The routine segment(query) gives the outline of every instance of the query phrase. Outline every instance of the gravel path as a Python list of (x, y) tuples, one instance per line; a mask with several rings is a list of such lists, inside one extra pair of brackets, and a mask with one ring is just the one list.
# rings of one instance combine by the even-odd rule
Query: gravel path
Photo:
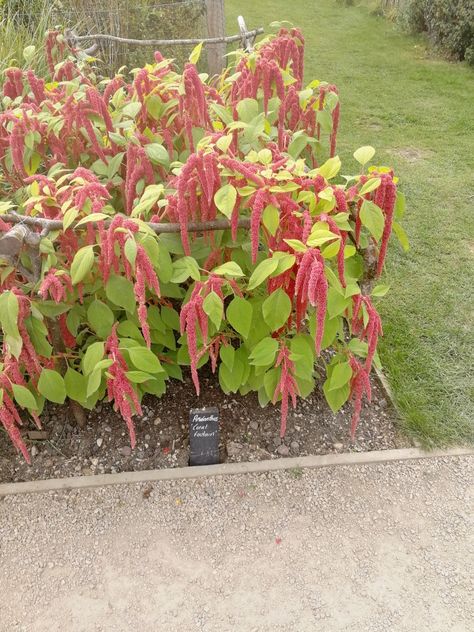
[(207, 632), (385, 632), (467, 632), (474, 619), (473, 583), (474, 550), (473, 507), (474, 457), (453, 457), (366, 466), (352, 466), (161, 483), (0, 498), (0, 631)]

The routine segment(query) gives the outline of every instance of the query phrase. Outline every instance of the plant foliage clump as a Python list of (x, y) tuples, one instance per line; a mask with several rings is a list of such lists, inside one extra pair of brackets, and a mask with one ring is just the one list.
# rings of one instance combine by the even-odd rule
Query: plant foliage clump
[(342, 176), (336, 143), (341, 103), (335, 85), (316, 80), (303, 84), (304, 41), (300, 30), (281, 28), (277, 35), (264, 38), (252, 53), (236, 52), (233, 64), (220, 76), (210, 79), (195, 69), (201, 46), (194, 50), (181, 75), (157, 52), (154, 61), (135, 71), (131, 81), (121, 74), (100, 83), (88, 68), (73, 61), (60, 32), (48, 33), (46, 51), (50, 77), (38, 78), (33, 71), (10, 67), (5, 73), (0, 114), (0, 258), (0, 320), (1, 326), (0, 421), (15, 445), (29, 458), (20, 430), (27, 411), (38, 425), (45, 400), (63, 404), (67, 398), (89, 410), (106, 397), (123, 416), (135, 444), (133, 415), (140, 415), (143, 394), (162, 395), (171, 380), (182, 378), (182, 366), (189, 366), (198, 395), (200, 367), (209, 362), (225, 393), (256, 391), (261, 405), (281, 402), (281, 434), (285, 433), (288, 408), (320, 384), (334, 412), (351, 399), (354, 409), (352, 432), (357, 427), (363, 396), (370, 400), (369, 371), (378, 360), (376, 347), (383, 328), (375, 303), (389, 288), (380, 284), (371, 290), (370, 277), (381, 275), (392, 230), (406, 248), (406, 236), (397, 221), (403, 212), (403, 199), (391, 168), (372, 164), (373, 147), (361, 147), (353, 155), (362, 168), (355, 176)]

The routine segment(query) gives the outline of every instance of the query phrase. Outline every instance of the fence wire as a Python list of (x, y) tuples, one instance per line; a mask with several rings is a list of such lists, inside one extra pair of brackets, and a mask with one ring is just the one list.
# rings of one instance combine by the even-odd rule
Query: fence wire
[[(99, 3), (95, 0), (32, 0), (28, 3), (24, 0), (17, 0), (15, 12), (10, 8), (10, 16), (14, 15), (14, 19), (33, 30), (34, 26), (40, 12), (48, 12), (50, 25), (73, 29), (79, 35), (96, 34), (103, 33), (124, 38), (139, 39), (199, 39), (207, 37), (206, 0), (119, 0), (104, 0)], [(122, 66), (132, 69), (153, 61), (154, 47), (134, 47), (112, 42), (100, 42), (99, 48), (93, 55), (101, 60), (100, 68), (103, 75), (113, 74)], [(194, 46), (163, 46), (160, 52), (167, 58), (174, 58), (180, 67), (188, 57), (193, 47)]]

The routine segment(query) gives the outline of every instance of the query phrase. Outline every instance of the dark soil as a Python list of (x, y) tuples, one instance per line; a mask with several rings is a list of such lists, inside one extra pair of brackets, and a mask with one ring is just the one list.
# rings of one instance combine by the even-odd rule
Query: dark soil
[(197, 398), (189, 374), (182, 383), (175, 381), (162, 399), (147, 395), (143, 402), (144, 417), (135, 420), (137, 443), (135, 450), (130, 449), (126, 427), (121, 417), (113, 411), (110, 404), (104, 402), (88, 415), (88, 424), (83, 430), (76, 427), (67, 406), (49, 406), (41, 418), (48, 437), (31, 439), (25, 428), (25, 439), (32, 457), (32, 466), (28, 465), (15, 450), (4, 433), (0, 433), (0, 482), (18, 481), (187, 466), (189, 457), (189, 439), (188, 430), (189, 410), (196, 407), (217, 406), (220, 412), (220, 458), (222, 462), (251, 461), (290, 456), (322, 454), (352, 451), (356, 452), (406, 447), (410, 443), (397, 432), (395, 411), (376, 377), (372, 381), (372, 405), (364, 406), (354, 442), (350, 440), (351, 405), (347, 405), (335, 415), (330, 410), (318, 389), (305, 401), (300, 399), (295, 410), (290, 408), (286, 436), (282, 442), (279, 437), (280, 417), (279, 405), (261, 408), (255, 394), (226, 396), (221, 390), (216, 376), (203, 372), (201, 378), (201, 396)]

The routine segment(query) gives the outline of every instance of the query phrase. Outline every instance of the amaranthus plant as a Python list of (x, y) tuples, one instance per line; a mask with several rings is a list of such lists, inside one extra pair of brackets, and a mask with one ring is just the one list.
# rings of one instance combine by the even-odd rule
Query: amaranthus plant
[(181, 74), (157, 52), (153, 63), (134, 71), (130, 82), (124, 74), (99, 83), (91, 70), (76, 63), (60, 33), (49, 33), (46, 49), (51, 76), (43, 81), (32, 72), (10, 67), (5, 73), (0, 114), (0, 258), (0, 317), (1, 327), (0, 420), (15, 445), (29, 458), (19, 429), (29, 413), (38, 426), (45, 400), (62, 404), (68, 398), (88, 410), (107, 397), (126, 421), (132, 446), (135, 442), (133, 416), (141, 414), (140, 401), (146, 392), (160, 397), (173, 379), (182, 379), (182, 365), (188, 366), (199, 395), (199, 369), (209, 361), (225, 393), (256, 391), (261, 405), (281, 403), (281, 435), (285, 433), (288, 407), (320, 385), (333, 412), (351, 400), (355, 409), (351, 433), (355, 432), (364, 396), (370, 400), (369, 372), (378, 359), (376, 348), (383, 328), (373, 299), (386, 293), (387, 286), (372, 287), (371, 278), (382, 273), (391, 232), (395, 231), (406, 248), (406, 236), (397, 221), (405, 208), (392, 169), (372, 164), (374, 149), (364, 146), (353, 154), (362, 167), (357, 176), (341, 176), (341, 162), (336, 152), (340, 104), (336, 86), (316, 80), (303, 83), (304, 38), (299, 30), (282, 28), (277, 35), (264, 38), (251, 53), (236, 52), (233, 64), (220, 76), (210, 78), (196, 70), (197, 48)]

